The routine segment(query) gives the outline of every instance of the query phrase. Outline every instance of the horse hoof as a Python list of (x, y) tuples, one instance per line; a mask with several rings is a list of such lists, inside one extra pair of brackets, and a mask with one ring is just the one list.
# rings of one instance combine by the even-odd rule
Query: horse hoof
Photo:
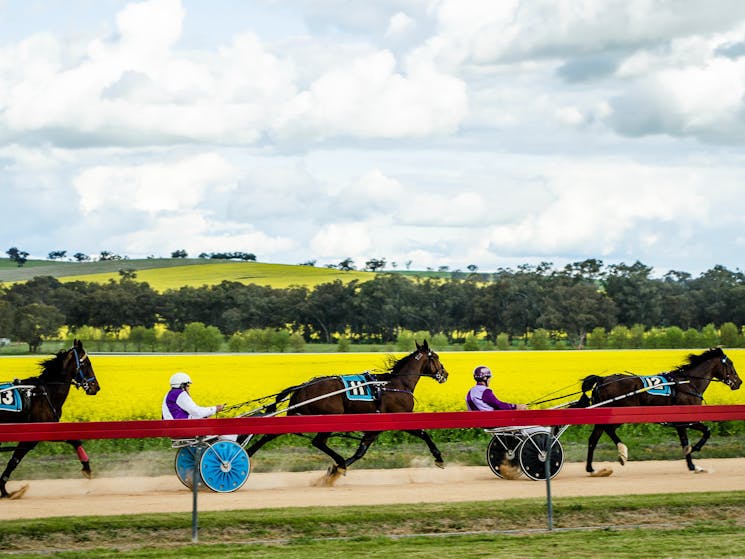
[(443, 460), (438, 460), (440, 461), (435, 461), (435, 466), (441, 469), (443, 469), (445, 468), (445, 464)]
[(513, 480), (517, 479), (521, 476), (522, 472), (520, 467), (506, 460), (499, 466), (499, 472), (503, 479)]
[(697, 465), (693, 471), (693, 473), (697, 474), (702, 473), (708, 473), (708, 471), (702, 467), (698, 466)]
[(590, 473), (590, 477), (607, 477), (611, 475), (612, 475), (613, 471), (611, 468), (602, 468), (601, 470), (595, 471)]
[(81, 470), (82, 475), (87, 479), (92, 479), (92, 473), (90, 469), (86, 470), (87, 469), (82, 469), (84, 470)]
[(29, 484), (25, 484), (15, 491), (9, 493), (8, 497), (10, 500), (14, 500), (19, 499), (26, 493), (29, 487)]
[(618, 449), (618, 459), (619, 463), (623, 466), (628, 460), (628, 449), (626, 445), (622, 443), (618, 443), (617, 447)]

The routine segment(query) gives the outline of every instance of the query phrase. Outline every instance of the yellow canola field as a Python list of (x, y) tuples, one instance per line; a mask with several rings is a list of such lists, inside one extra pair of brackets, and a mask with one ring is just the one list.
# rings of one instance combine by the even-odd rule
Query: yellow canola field
[[(63, 411), (63, 421), (100, 421), (160, 418), (161, 401), (168, 388), (168, 379), (173, 372), (186, 371), (193, 380), (192, 395), (197, 403), (204, 406), (218, 403), (235, 404), (274, 394), (289, 386), (323, 375), (353, 374), (383, 369), (388, 355), (380, 353), (330, 353), (326, 354), (216, 354), (124, 355), (90, 354), (101, 388), (99, 394), (92, 397), (73, 389)], [(691, 350), (609, 350), (601, 351), (441, 352), (440, 357), (450, 376), (445, 385), (428, 378), (421, 379), (415, 392), (416, 402), (415, 411), (456, 411), (464, 409), (464, 395), (473, 383), (471, 375), (475, 365), (487, 365), (494, 371), (491, 386), (498, 397), (504, 401), (529, 403), (578, 391), (580, 380), (591, 373), (601, 375), (626, 371), (642, 374), (654, 374), (671, 369), (682, 363)], [(0, 357), (0, 381), (37, 374), (40, 357)], [(733, 404), (745, 402), (745, 391), (732, 391), (720, 383), (713, 383), (706, 392), (706, 404)], [(745, 372), (745, 350), (726, 350), (729, 357)], [(534, 406), (546, 408), (566, 402), (574, 397)], [(251, 405), (240, 412), (251, 410)], [(397, 358), (406, 354), (396, 353)]]

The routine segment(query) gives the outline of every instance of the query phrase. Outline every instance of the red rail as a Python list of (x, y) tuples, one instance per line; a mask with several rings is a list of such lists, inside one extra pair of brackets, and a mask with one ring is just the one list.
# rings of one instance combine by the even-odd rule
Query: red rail
[(717, 406), (615, 407), (588, 409), (529, 410), (523, 411), (402, 413), (275, 417), (254, 417), (190, 420), (154, 420), (72, 423), (14, 423), (0, 424), (0, 442), (9, 441), (59, 440), (76, 439), (154, 438), (158, 437), (187, 438), (200, 435), (241, 433), (264, 434), (371, 431), (422, 429), (505, 427), (510, 426), (646, 423), (745, 420), (745, 405), (723, 405)]

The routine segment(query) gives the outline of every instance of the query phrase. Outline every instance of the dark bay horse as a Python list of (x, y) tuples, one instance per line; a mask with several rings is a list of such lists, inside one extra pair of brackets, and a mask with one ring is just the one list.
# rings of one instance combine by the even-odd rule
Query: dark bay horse
[[(421, 377), (431, 377), (443, 384), (449, 375), (434, 352), (424, 340), (422, 345), (416, 344), (416, 350), (403, 358), (389, 361), (386, 373), (372, 376), (383, 383), (376, 398), (365, 400), (355, 399), (351, 393), (354, 389), (345, 390), (344, 377), (334, 376), (319, 377), (302, 384), (287, 388), (276, 396), (275, 403), (267, 407), (267, 413), (274, 413), (278, 404), (289, 398), (287, 415), (309, 415), (411, 412), (414, 406), (414, 390)], [(345, 472), (349, 465), (362, 458), (381, 432), (364, 432), (355, 454), (346, 460), (326, 444), (332, 433), (317, 433), (311, 444), (335, 460), (327, 474), (331, 479)], [(439, 468), (444, 466), (442, 455), (428, 434), (423, 429), (405, 431), (425, 441)], [(274, 434), (264, 434), (246, 449), (250, 457), (265, 444), (280, 435)]]
[[(690, 354), (685, 362), (671, 371), (651, 376), (639, 376), (631, 374), (614, 374), (606, 376), (589, 375), (582, 381), (582, 395), (579, 401), (569, 407), (608, 406), (655, 406), (678, 405), (701, 405), (704, 401), (704, 393), (712, 380), (719, 380), (734, 390), (740, 389), (741, 381), (732, 362), (720, 348), (713, 348), (698, 354)], [(701, 422), (687, 423), (670, 423), (677, 431), (689, 471), (703, 471), (694, 465), (691, 453), (700, 451), (710, 436), (710, 429)], [(595, 425), (589, 437), (586, 467), (588, 473), (596, 475), (592, 465), (594, 450), (602, 434), (606, 433), (618, 447), (619, 461), (622, 465), (628, 460), (627, 449), (616, 433), (619, 424)], [(701, 438), (692, 447), (689, 443), (687, 428), (701, 432)], [(590, 397), (585, 393), (591, 391)]]
[[(11, 383), (0, 383), (0, 423), (58, 422), (71, 385), (83, 389), (89, 395), (95, 395), (100, 388), (88, 356), (81, 341), (75, 340), (71, 349), (59, 351), (55, 356), (40, 363), (41, 372), (38, 376), (15, 380)], [(5, 488), (10, 476), (27, 453), (37, 445), (38, 441), (18, 443), (15, 447), (0, 447), (0, 450), (12, 450), (13, 454), (0, 478), (0, 498), (19, 498), (26, 491), (27, 485), (10, 494)], [(83, 475), (90, 477), (89, 461), (80, 441), (67, 441), (74, 447), (83, 467)]]

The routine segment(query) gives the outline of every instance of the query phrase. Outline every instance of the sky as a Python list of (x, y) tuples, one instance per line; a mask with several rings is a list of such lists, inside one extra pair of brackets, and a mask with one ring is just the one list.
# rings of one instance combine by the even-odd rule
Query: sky
[(593, 257), (610, 264), (642, 262), (661, 275), (672, 269), (697, 275), (717, 265), (740, 270), (745, 240), (745, 6), (741, 0), (375, 0), (67, 0), (0, 0), (0, 242), (40, 259), (57, 250), (97, 256), (103, 251), (131, 258), (168, 257), (173, 253), (250, 252), (261, 262), (330, 265), (351, 258), (358, 269), (371, 259), (385, 259), (387, 269), (492, 270), (550, 261), (556, 268)]

